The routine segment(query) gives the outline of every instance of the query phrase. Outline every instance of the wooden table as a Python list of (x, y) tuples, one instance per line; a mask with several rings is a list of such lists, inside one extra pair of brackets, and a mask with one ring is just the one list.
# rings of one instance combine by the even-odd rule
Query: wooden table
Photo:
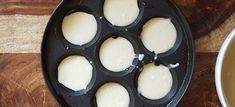
[[(48, 20), (53, 10), (60, 1), (56, 0), (0, 0), (0, 107), (48, 107), (59, 106), (49, 92), (44, 82), (40, 66), (40, 46), (43, 33)], [(221, 107), (216, 93), (214, 79), (214, 68), (217, 54), (222, 43), (228, 34), (235, 26), (235, 14), (233, 9), (229, 10), (223, 18), (219, 15), (214, 14), (210, 15), (218, 18), (212, 22), (209, 20), (203, 22), (204, 17), (199, 17), (197, 24), (202, 22), (212, 24), (216, 22), (215, 27), (207, 26), (201, 26), (202, 31), (198, 28), (195, 27), (195, 19), (193, 20), (191, 15), (198, 14), (192, 11), (190, 15), (190, 9), (186, 7), (188, 2), (187, 0), (176, 0), (177, 4), (182, 8), (188, 19), (195, 35), (196, 49), (196, 63), (195, 72), (188, 90), (178, 106), (181, 107), (189, 107), (193, 106), (198, 107)], [(205, 5), (201, 3), (202, 0), (198, 3), (199, 0), (190, 0), (199, 7)], [(231, 3), (235, 4), (235, 0), (227, 0)], [(208, 8), (209, 11), (212, 8)], [(222, 10), (218, 10), (220, 13)]]

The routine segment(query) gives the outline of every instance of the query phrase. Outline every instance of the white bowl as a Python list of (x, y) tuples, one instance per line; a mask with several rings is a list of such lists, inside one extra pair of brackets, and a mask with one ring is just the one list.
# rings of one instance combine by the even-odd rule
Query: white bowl
[(224, 57), (226, 53), (228, 48), (233, 41), (234, 39), (235, 41), (235, 28), (229, 35), (223, 44), (220, 51), (218, 56), (217, 59), (215, 70), (215, 80), (217, 93), (219, 97), (221, 103), (223, 107), (228, 107), (228, 104), (226, 100), (223, 92), (223, 88), (221, 82), (221, 76), (223, 63)]

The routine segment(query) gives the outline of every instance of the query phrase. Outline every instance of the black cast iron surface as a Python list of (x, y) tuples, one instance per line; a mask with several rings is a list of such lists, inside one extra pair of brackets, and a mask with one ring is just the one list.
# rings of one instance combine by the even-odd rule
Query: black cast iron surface
[[(192, 76), (194, 65), (194, 41), (188, 25), (184, 17), (173, 2), (169, 0), (138, 0), (140, 11), (138, 18), (130, 25), (123, 27), (114, 26), (109, 22), (106, 19), (103, 14), (103, 6), (104, 0), (64, 0), (57, 8), (51, 18), (45, 31), (41, 51), (41, 58), (44, 77), (49, 88), (54, 97), (55, 97), (61, 106), (86, 107), (96, 107), (96, 102), (95, 93), (99, 87), (108, 82), (115, 82), (121, 84), (128, 90), (130, 97), (130, 103), (129, 107), (149, 107), (176, 106), (184, 94), (190, 82)], [(180, 66), (171, 70), (173, 78), (173, 85), (171, 91), (164, 98), (157, 100), (149, 100), (140, 95), (137, 90), (137, 80), (141, 70), (140, 70), (142, 66), (155, 61), (156, 64), (161, 64), (166, 65), (179, 63)], [(149, 20), (156, 17), (162, 17), (171, 19), (177, 30), (177, 40), (173, 48), (167, 52), (157, 55), (157, 60), (154, 60), (155, 54), (146, 49), (140, 39), (140, 35), (143, 25)], [(128, 39), (132, 44), (137, 55), (133, 62), (133, 66), (119, 73), (114, 73), (107, 70), (101, 63), (99, 59), (99, 49), (102, 43), (107, 39), (114, 35), (116, 35)], [(93, 77), (90, 83), (86, 89), (76, 92), (73, 91), (60, 84), (57, 79), (58, 73), (57, 67), (62, 60), (71, 55), (81, 55), (86, 57), (90, 61), (92, 61), (93, 71)], [(74, 45), (68, 42), (63, 36), (61, 24), (65, 16), (78, 11), (84, 12), (95, 15), (98, 25), (98, 30), (94, 39), (90, 42), (82, 46)], [(145, 56), (142, 62), (138, 60), (138, 54), (144, 54)]]

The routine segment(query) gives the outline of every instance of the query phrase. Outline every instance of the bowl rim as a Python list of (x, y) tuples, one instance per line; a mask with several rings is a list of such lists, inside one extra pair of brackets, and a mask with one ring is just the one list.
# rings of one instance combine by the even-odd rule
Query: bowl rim
[(224, 57), (228, 49), (228, 48), (232, 42), (234, 39), (235, 41), (235, 29), (233, 29), (233, 30), (228, 36), (224, 42), (219, 52), (216, 63), (215, 70), (215, 80), (216, 90), (220, 101), (223, 107), (228, 107), (228, 104), (224, 95), (222, 87), (221, 79), (221, 75), (223, 63)]

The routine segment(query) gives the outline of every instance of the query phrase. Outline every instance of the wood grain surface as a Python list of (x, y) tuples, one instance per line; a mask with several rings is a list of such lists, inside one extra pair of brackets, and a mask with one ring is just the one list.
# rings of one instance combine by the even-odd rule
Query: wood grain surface
[(40, 47), (42, 39), (43, 33), (47, 23), (50, 16), (46, 15), (37, 16), (27, 15), (0, 15), (0, 53), (39, 53), (40, 51)]
[(190, 85), (185, 95), (179, 105), (179, 107), (221, 107), (216, 91), (214, 74), (215, 69), (215, 65), (217, 54), (218, 53), (197, 53), (196, 58), (196, 62), (195, 71)]
[[(32, 15), (0, 15), (0, 53), (39, 53), (40, 51), (41, 42), (44, 31), (45, 28), (50, 16), (48, 15), (42, 15), (38, 16)], [(227, 36), (235, 27), (235, 13), (231, 16), (222, 24), (216, 29), (212, 32), (203, 37), (195, 39), (196, 47), (196, 51), (199, 52), (218, 52), (220, 48), (220, 47)]]
[[(40, 60), (39, 56), (41, 41), (45, 27), (54, 8), (59, 4), (60, 0), (0, 0), (0, 107), (57, 107), (59, 106), (53, 98), (45, 85), (40, 67)], [(192, 81), (184, 97), (178, 106), (181, 107), (221, 107), (216, 94), (214, 80), (214, 69), (216, 57), (222, 43), (232, 29), (235, 28), (235, 0), (175, 0), (187, 18), (196, 40), (195, 39), (197, 53), (196, 58), (196, 66)]]
[(193, 33), (196, 38), (203, 36), (207, 34), (212, 30), (213, 30), (218, 27), (235, 11), (235, 0), (175, 0), (187, 18), (188, 20)]
[(39, 54), (0, 54), (0, 107), (49, 107), (58, 106), (56, 102), (48, 91), (44, 82), (41, 70)]
[[(183, 12), (187, 18), (188, 20), (193, 33), (196, 38), (203, 36), (207, 34), (212, 30), (216, 28), (226, 20), (235, 10), (235, 0), (175, 0), (179, 7)], [(4, 15), (15, 14), (23, 14), (38, 15), (42, 15), (51, 14), (54, 8), (59, 4), (60, 0), (0, 0), (0, 14)]]
[(221, 27), (219, 27), (203, 37), (196, 39), (196, 51), (199, 52), (217, 52), (219, 51), (222, 44), (226, 38), (233, 29), (235, 29), (235, 13), (233, 13), (233, 15), (228, 18), (224, 23), (219, 26)]
[(61, 0), (0, 0), (0, 13), (1, 15), (18, 14), (23, 14), (38, 15), (42, 15), (51, 14), (56, 6), (58, 5)]

